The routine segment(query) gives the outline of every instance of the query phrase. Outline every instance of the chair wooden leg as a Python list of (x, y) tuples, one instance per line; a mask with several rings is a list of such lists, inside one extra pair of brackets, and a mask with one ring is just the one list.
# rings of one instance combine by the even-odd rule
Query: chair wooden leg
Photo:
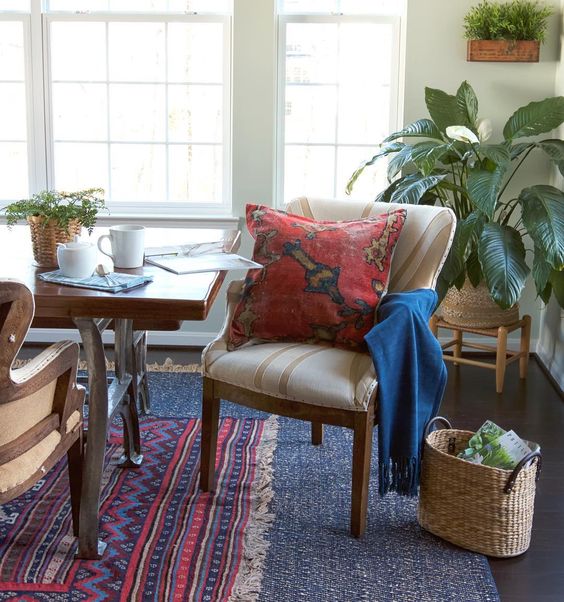
[(201, 459), (200, 472), (200, 488), (204, 491), (213, 491), (215, 478), (215, 466), (217, 442), (220, 404), (220, 400), (214, 396), (213, 385), (213, 380), (204, 377), (202, 405)]
[(507, 338), (508, 332), (505, 327), (502, 326), (498, 328), (497, 341), (496, 364), (496, 393), (502, 393), (503, 389), (505, 372), (507, 363)]
[(519, 360), (519, 370), (521, 379), (525, 379), (527, 375), (529, 357), (530, 345), (531, 323), (531, 317), (528, 315), (523, 315), (523, 324), (521, 332), (520, 352), (523, 354)]
[[(462, 354), (463, 332), (458, 329), (453, 332), (455, 343), (453, 353), (453, 358), (460, 358)], [(456, 367), (460, 364), (457, 362), (452, 362)]]
[(311, 440), (313, 445), (321, 445), (323, 442), (323, 423), (315, 422), (311, 422)]
[(374, 408), (372, 402), (366, 412), (358, 412), (355, 417), (353, 439), (352, 478), (351, 530), (352, 536), (361, 537), (364, 533), (366, 528), (369, 484), (372, 443), (372, 435), (374, 420)]
[(79, 523), (82, 481), (83, 455), (83, 448), (82, 437), (80, 436), (69, 449), (67, 453), (68, 468), (70, 489), (72, 515), (73, 533), (76, 537), (79, 535)]

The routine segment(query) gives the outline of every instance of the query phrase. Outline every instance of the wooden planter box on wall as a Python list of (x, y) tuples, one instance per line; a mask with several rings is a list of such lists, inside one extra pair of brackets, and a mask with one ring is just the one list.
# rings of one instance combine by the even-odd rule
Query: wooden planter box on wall
[(468, 40), (467, 45), (467, 61), (511, 62), (539, 62), (540, 41), (535, 41), (521, 40), (517, 41), (509, 40)]

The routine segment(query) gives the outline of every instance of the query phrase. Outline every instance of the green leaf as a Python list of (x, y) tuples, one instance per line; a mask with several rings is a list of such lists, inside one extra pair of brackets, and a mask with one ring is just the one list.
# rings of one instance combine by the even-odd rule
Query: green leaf
[(494, 301), (501, 307), (506, 309), (513, 306), (519, 299), (530, 270), (525, 262), (525, 248), (519, 233), (512, 227), (491, 222), (485, 224), (479, 242), (478, 253), (487, 286)]
[(509, 150), (506, 145), (502, 144), (481, 144), (477, 150), (480, 155), (487, 158), (497, 165), (505, 163), (509, 163), (510, 159), (511, 159)]
[(465, 269), (465, 261), (468, 245), (476, 227), (483, 222), (478, 213), (472, 213), (464, 219), (458, 221), (450, 250), (440, 275), (446, 280), (448, 286), (451, 286), (458, 277)]
[(410, 176), (406, 176), (394, 181), (385, 189), (378, 194), (375, 199), (375, 202), (384, 202), (388, 203), (391, 202), (391, 196), (393, 193), (405, 178)]
[(414, 137), (418, 137), (433, 138), (442, 141), (441, 133), (437, 126), (429, 119), (424, 118), (416, 121), (406, 126), (401, 130), (392, 134), (385, 139), (384, 142), (389, 142), (399, 138)]
[(478, 113), (478, 100), (473, 89), (467, 81), (463, 81), (456, 94), (456, 98), (459, 112), (464, 118), (464, 122), (463, 124), (472, 129), (474, 129)]
[(402, 149), (389, 160), (387, 174), (388, 180), (390, 181), (407, 165), (411, 162), (411, 154), (413, 147), (412, 145), (405, 145)]
[(427, 108), (432, 119), (442, 133), (448, 126), (455, 125), (464, 125), (465, 119), (459, 110), (457, 97), (448, 94), (440, 90), (426, 87), (425, 90), (425, 100)]
[(561, 174), (564, 176), (564, 140), (556, 139), (549, 139), (537, 143), (537, 146), (541, 148), (550, 158), (557, 166)]
[(538, 185), (522, 190), (518, 198), (521, 204), (523, 222), (529, 234), (535, 243), (545, 254), (545, 258), (553, 267), (560, 269), (564, 264), (564, 192), (552, 186), (546, 185)]
[(555, 296), (561, 308), (564, 308), (564, 271), (552, 270), (550, 278), (550, 283)]
[(431, 175), (436, 163), (442, 156), (448, 152), (450, 148), (450, 144), (442, 144), (435, 141), (427, 141), (416, 144), (413, 148), (411, 154), (411, 160), (421, 172), (425, 176)]
[(529, 149), (534, 147), (535, 143), (518, 143), (510, 146), (510, 155), (512, 161), (518, 157)]
[(476, 288), (483, 278), (483, 275), (478, 255), (477, 250), (473, 250), (468, 257), (466, 261), (466, 272), (469, 279), (473, 286)]
[(564, 97), (552, 97), (536, 102), (532, 102), (525, 106), (520, 108), (512, 115), (504, 126), (503, 134), (506, 141), (525, 136), (533, 136), (549, 132), (559, 126), (564, 120)]
[[(547, 301), (543, 295), (546, 291), (550, 276), (552, 271), (552, 267), (546, 260), (544, 252), (535, 245), (532, 273), (537, 292), (546, 304)], [(548, 292), (548, 298), (550, 296), (551, 289)]]
[(391, 202), (414, 204), (418, 204), (420, 200), (427, 191), (435, 186), (447, 176), (445, 175), (435, 175), (423, 177), (418, 173), (412, 174), (402, 179), (397, 187), (392, 193), (390, 198)]
[(497, 204), (498, 195), (508, 164), (504, 163), (499, 165), (492, 171), (478, 168), (470, 169), (467, 182), (468, 194), (473, 204), (492, 220)]
[(392, 153), (399, 152), (405, 144), (397, 142), (389, 144), (383, 144), (375, 155), (370, 159), (362, 162), (352, 175), (347, 183), (345, 190), (347, 194), (350, 194), (355, 183), (366, 167), (372, 165), (380, 158)]

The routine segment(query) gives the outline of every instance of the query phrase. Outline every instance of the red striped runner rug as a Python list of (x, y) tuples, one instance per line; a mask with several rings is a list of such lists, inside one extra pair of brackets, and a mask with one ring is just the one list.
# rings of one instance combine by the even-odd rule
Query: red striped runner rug
[(0, 600), (129, 601), (133, 600), (210, 601), (229, 600), (250, 602), (258, 597), (267, 545), (266, 533), (273, 518), (267, 508), (273, 494), (271, 464), (277, 436), (277, 422), (274, 416), (266, 420), (225, 418), (221, 423), (218, 441), (217, 468), (218, 488), (215, 494), (203, 493), (198, 489), (199, 445), (199, 420), (145, 418), (142, 427), (144, 462), (138, 470), (122, 470), (114, 466), (122, 451), (116, 431), (111, 435), (104, 475), (101, 515), (102, 537), (109, 543), (104, 558), (98, 561), (79, 561), (74, 559), (76, 543), (72, 535), (66, 468), (64, 462), (57, 466), (33, 490), (0, 508)]

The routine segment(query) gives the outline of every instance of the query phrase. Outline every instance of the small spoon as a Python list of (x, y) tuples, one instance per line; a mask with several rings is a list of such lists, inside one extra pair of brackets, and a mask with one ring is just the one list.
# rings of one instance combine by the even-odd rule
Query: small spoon
[(95, 270), (96, 274), (105, 278), (106, 282), (110, 285), (115, 287), (116, 283), (110, 276), (111, 272), (108, 269), (106, 265), (102, 264), (98, 264)]

